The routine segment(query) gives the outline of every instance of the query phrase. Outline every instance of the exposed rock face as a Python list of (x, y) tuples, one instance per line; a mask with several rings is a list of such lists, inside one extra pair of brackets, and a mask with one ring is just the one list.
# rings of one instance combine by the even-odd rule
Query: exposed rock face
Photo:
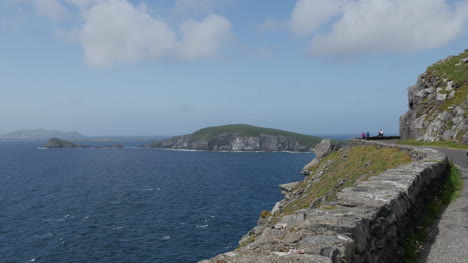
[[(362, 144), (371, 144), (380, 147), (400, 148), (413, 158), (413, 162), (386, 171), (354, 186), (345, 188), (337, 194), (337, 199), (326, 208), (320, 209), (305, 208), (275, 219), (273, 211), (270, 217), (259, 220), (259, 224), (241, 239), (239, 249), (219, 255), (201, 263), (268, 262), (306, 262), (310, 263), (367, 262), (403, 262), (405, 240), (421, 221), (423, 206), (434, 199), (434, 194), (441, 190), (448, 166), (448, 161), (445, 155), (433, 149), (383, 144), (379, 142), (361, 140), (357, 140), (351, 143)], [(293, 194), (303, 195), (293, 188)], [(287, 197), (280, 202), (290, 202)]]
[(304, 145), (300, 144), (296, 138), (292, 136), (272, 135), (261, 134), (260, 136), (243, 136), (237, 133), (224, 133), (209, 139), (198, 139), (193, 137), (193, 135), (187, 135), (174, 137), (158, 142), (145, 145), (145, 147), (158, 148), (181, 149), (213, 151), (265, 151), (269, 152), (280, 151), (307, 152), (313, 151), (310, 148)]
[(315, 152), (316, 156), (311, 162), (304, 166), (304, 167), (301, 173), (305, 175), (309, 175), (309, 168), (310, 168), (318, 164), (320, 160), (328, 155), (332, 152), (340, 150), (339, 149), (339, 145), (334, 143), (329, 139), (325, 139), (315, 146)]
[(428, 68), (427, 72), (419, 76), (416, 84), (408, 88), (408, 99), (409, 111), (400, 117), (400, 135), (402, 139), (413, 139), (430, 142), (439, 141), (454, 141), (458, 143), (468, 144), (468, 99), (466, 95), (468, 87), (468, 64), (462, 62), (468, 58), (468, 51), (467, 51), (456, 57), (450, 57), (440, 61)]

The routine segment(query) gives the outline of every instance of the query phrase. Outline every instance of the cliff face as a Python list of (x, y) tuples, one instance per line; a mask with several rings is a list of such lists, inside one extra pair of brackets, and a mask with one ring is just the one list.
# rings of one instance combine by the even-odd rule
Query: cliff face
[(259, 134), (259, 136), (245, 136), (235, 132), (226, 132), (210, 138), (196, 138), (192, 135), (179, 136), (170, 138), (162, 141), (145, 145), (145, 147), (158, 148), (181, 149), (215, 151), (283, 151), (306, 152), (311, 151), (312, 149), (298, 142), (297, 138), (293, 136)]
[(419, 76), (416, 84), (408, 88), (408, 99), (409, 111), (400, 117), (400, 135), (402, 139), (413, 139), (430, 142), (439, 141), (453, 141), (459, 143), (468, 144), (468, 136), (467, 132), (468, 126), (468, 49), (465, 52), (457, 56), (449, 57), (440, 61), (429, 67), (427, 71)]

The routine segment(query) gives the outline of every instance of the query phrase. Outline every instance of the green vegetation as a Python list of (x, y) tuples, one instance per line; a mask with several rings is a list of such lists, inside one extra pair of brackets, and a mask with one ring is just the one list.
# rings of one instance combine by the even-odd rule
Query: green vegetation
[(451, 141), (430, 142), (412, 140), (405, 140), (397, 142), (397, 144), (409, 145), (416, 146), (421, 146), (438, 147), (460, 149), (468, 150), (468, 145), (461, 144)]
[(448, 107), (455, 105), (460, 105), (466, 100), (468, 93), (468, 63), (459, 62), (462, 59), (468, 57), (468, 50), (466, 50), (457, 56), (451, 57), (442, 62), (434, 64), (427, 69), (426, 73), (428, 79), (435, 78), (439, 78), (435, 81), (437, 86), (444, 86), (443, 80), (446, 79), (449, 81), (454, 81), (454, 86), (460, 87), (456, 89), (455, 97), (446, 101), (440, 106), (440, 110), (443, 111), (448, 109)]
[(53, 138), (49, 140), (45, 146), (47, 148), (79, 148), (84, 146), (67, 141), (56, 138)]
[(417, 231), (410, 236), (406, 243), (405, 252), (405, 262), (407, 263), (416, 262), (419, 253), (423, 247), (423, 242), (428, 235), (432, 226), (435, 222), (437, 218), (450, 203), (458, 198), (463, 187), (463, 183), (460, 172), (451, 162), (449, 173), (444, 186), (440, 195), (427, 205), (424, 209), (424, 217), (420, 226)]
[[(311, 168), (311, 175), (307, 177), (294, 188), (293, 192), (300, 193), (296, 199), (292, 199), (276, 216), (279, 218), (285, 215), (291, 214), (300, 209), (314, 207), (318, 207), (325, 201), (331, 201), (335, 199), (336, 193), (346, 187), (352, 186), (359, 182), (381, 173), (386, 170), (398, 167), (399, 165), (411, 162), (410, 156), (406, 153), (395, 148), (378, 148), (375, 146), (355, 146), (349, 150), (332, 153), (321, 161), (319, 165)], [(333, 209), (333, 207), (325, 206), (325, 209)]]
[(212, 127), (201, 129), (193, 133), (193, 139), (210, 139), (220, 135), (224, 133), (236, 133), (242, 136), (260, 136), (261, 134), (278, 136), (276, 135), (291, 136), (296, 138), (299, 143), (308, 147), (313, 148), (316, 144), (320, 142), (322, 138), (318, 137), (300, 134), (286, 131), (268, 128), (264, 128), (250, 125), (242, 124), (235, 124), (231, 125), (228, 125)]

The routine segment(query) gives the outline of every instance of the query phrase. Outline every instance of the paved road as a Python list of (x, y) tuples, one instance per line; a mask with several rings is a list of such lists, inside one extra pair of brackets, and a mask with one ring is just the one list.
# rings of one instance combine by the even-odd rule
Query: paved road
[(418, 262), (439, 263), (447, 262), (448, 263), (468, 263), (468, 167), (466, 151), (438, 148), (437, 149), (447, 154), (449, 157), (461, 170), (464, 183), (464, 188), (462, 191), (461, 196), (446, 209), (441, 216), (438, 222), (432, 229), (428, 239), (425, 244), (425, 248), (421, 254)]

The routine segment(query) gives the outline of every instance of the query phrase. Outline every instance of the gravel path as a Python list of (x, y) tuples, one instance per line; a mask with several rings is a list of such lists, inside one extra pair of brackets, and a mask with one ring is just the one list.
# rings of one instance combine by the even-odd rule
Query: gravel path
[(444, 262), (459, 263), (468, 263), (468, 167), (466, 151), (460, 150), (445, 149), (437, 148), (439, 150), (447, 154), (449, 157), (461, 170), (464, 183), (464, 188), (462, 191), (461, 196), (444, 211), (439, 220), (433, 228), (427, 240), (424, 245), (425, 249), (421, 252), (419, 263), (427, 262), (432, 263), (440, 263)]

